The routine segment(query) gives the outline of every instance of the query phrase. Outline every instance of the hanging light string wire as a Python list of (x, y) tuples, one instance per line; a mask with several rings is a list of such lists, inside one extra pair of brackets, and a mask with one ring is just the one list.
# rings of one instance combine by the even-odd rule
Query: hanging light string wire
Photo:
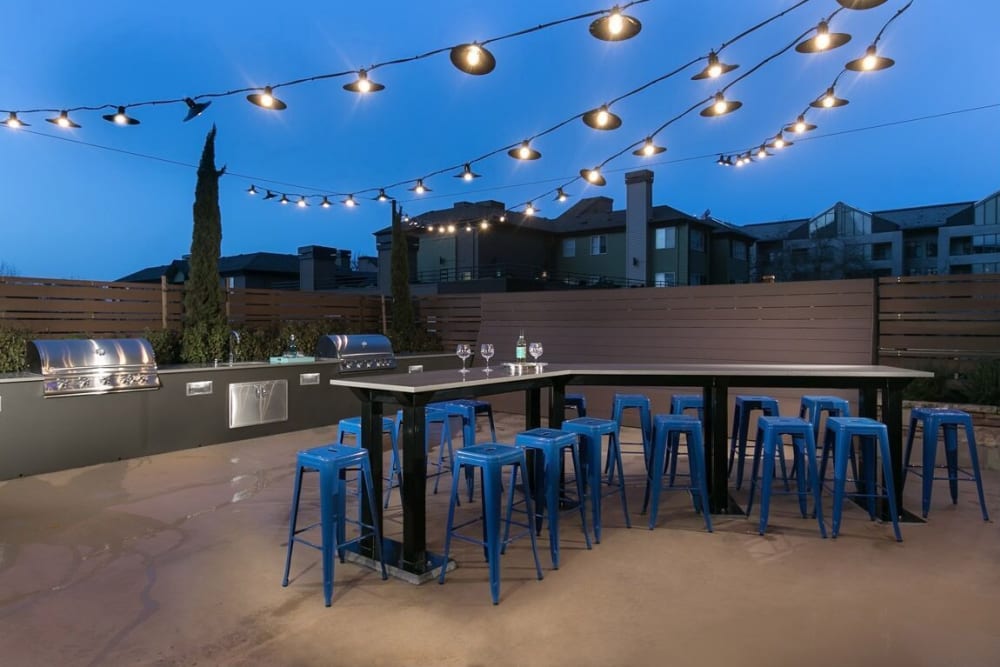
[[(50, 112), (52, 113), (86, 111), (98, 111), (123, 107), (127, 109), (148, 106), (184, 103), (189, 100), (200, 100), (232, 96), (244, 93), (262, 91), (266, 87), (255, 86), (228, 90), (223, 92), (211, 92), (180, 98), (134, 102), (125, 105), (108, 103), (96, 106), (81, 106), (57, 108), (0, 109), (0, 113), (24, 114)], [(536, 32), (566, 23), (609, 13), (615, 8), (591, 11), (573, 16), (551, 21), (479, 42), (483, 45)], [(312, 82), (358, 74), (358, 68), (342, 71), (315, 75), (282, 82), (268, 86), (272, 90)], [(390, 60), (371, 65), (365, 71), (370, 71), (387, 66), (403, 64), (428, 58), (451, 50), (458, 45), (434, 49), (418, 55)], [(617, 8), (623, 10), (635, 5), (645, 3), (652, 0), (631, 0)]]

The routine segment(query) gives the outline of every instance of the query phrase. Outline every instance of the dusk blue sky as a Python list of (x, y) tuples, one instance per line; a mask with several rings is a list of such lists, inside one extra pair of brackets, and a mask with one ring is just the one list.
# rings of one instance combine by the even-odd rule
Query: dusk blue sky
[[(452, 66), (447, 54), (377, 69), (370, 75), (387, 89), (364, 97), (342, 90), (348, 76), (277, 89), (289, 109), (269, 112), (246, 102), (245, 93), (215, 99), (204, 115), (184, 124), (184, 103), (130, 109), (141, 125), (120, 128), (100, 118), (113, 110), (72, 112), (79, 129), (63, 130), (43, 120), (53, 113), (18, 113), (31, 126), (14, 131), (0, 125), (0, 268), (23, 276), (109, 280), (189, 253), (196, 167), (208, 129), (217, 125), (216, 163), (229, 169), (220, 182), (224, 256), (259, 251), (295, 253), (300, 246), (317, 244), (375, 255), (373, 232), (390, 224), (389, 206), (365, 198), (355, 210), (338, 204), (345, 194), (415, 179), (517, 142), (647, 83), (725, 43), (744, 30), (796, 4), (795, 0), (649, 0), (626, 10), (643, 23), (634, 39), (611, 44), (591, 37), (588, 18), (490, 44), (498, 66), (489, 76), (468, 76)], [(421, 197), (400, 186), (388, 190), (411, 216), (462, 201), (497, 200), (518, 211), (531, 199), (552, 218), (582, 196), (607, 195), (624, 208), (624, 172), (647, 167), (655, 172), (653, 200), (698, 216), (709, 208), (714, 217), (739, 225), (816, 215), (839, 200), (867, 211), (979, 199), (1000, 189), (1000, 2), (990, 0), (917, 1), (884, 32), (878, 52), (897, 61), (885, 71), (841, 76), (836, 90), (850, 105), (806, 113), (819, 128), (773, 158), (739, 169), (718, 167), (715, 157), (756, 147), (792, 120), (830, 85), (848, 60), (861, 57), (882, 26), (906, 1), (891, 0), (872, 10), (839, 12), (830, 30), (852, 34), (850, 43), (826, 53), (806, 55), (790, 50), (730, 88), (725, 96), (744, 102), (742, 109), (721, 118), (702, 118), (695, 109), (655, 137), (668, 151), (645, 161), (628, 153), (605, 166), (606, 188), (574, 182), (565, 189), (574, 197), (563, 205), (540, 196), (617, 153), (776, 52), (840, 7), (836, 0), (812, 0), (725, 49), (720, 58), (742, 66), (717, 81), (691, 81), (703, 61), (611, 107), (624, 123), (615, 131), (599, 133), (577, 120), (533, 142), (543, 159), (518, 163), (503, 152), (472, 166), (482, 177), (468, 184), (447, 173), (426, 180), (432, 192)], [(95, 3), (5, 3), (0, 31), (0, 110), (55, 109), (173, 99), (271, 84), (359, 68), (473, 40), (480, 41), (578, 14), (612, 7), (612, 2), (577, 0), (294, 2), (198, 2), (142, 3), (108, 0)], [(334, 208), (282, 206), (245, 193), (250, 184), (279, 193), (336, 195)]]

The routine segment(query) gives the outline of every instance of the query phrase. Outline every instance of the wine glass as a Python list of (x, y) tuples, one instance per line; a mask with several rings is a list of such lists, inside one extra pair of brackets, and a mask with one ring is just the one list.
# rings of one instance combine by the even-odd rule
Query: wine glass
[(528, 347), (528, 351), (529, 353), (535, 361), (537, 363), (538, 358), (543, 355), (543, 346), (541, 342), (531, 342)]
[(492, 370), (489, 365), (489, 360), (494, 356), (495, 352), (494, 345), (490, 343), (483, 343), (480, 350), (481, 356), (486, 360), (486, 365), (482, 372), (489, 374)]
[(473, 353), (470, 345), (465, 343), (461, 343), (457, 345), (456, 352), (457, 356), (462, 360), (463, 366), (460, 371), (463, 375), (468, 373), (469, 371), (466, 367), (466, 362), (468, 358), (472, 356)]

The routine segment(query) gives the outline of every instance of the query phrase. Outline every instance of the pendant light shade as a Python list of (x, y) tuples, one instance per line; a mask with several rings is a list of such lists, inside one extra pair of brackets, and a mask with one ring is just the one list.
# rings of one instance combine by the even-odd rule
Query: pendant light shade
[(656, 145), (653, 141), (652, 137), (647, 137), (641, 146), (632, 152), (634, 155), (642, 157), (648, 157), (665, 152), (667, 149), (664, 147)]
[(711, 78), (716, 78), (724, 74), (737, 69), (739, 65), (726, 64), (720, 61), (713, 49), (708, 56), (708, 62), (704, 69), (697, 74), (691, 77), (692, 80), (701, 80)]
[(712, 104), (700, 111), (700, 115), (704, 117), (712, 117), (724, 115), (736, 110), (742, 106), (742, 102), (734, 100), (726, 100), (722, 92), (718, 92), (715, 96)]
[(466, 163), (463, 168), (462, 172), (454, 175), (455, 178), (460, 178), (466, 181), (471, 181), (475, 179), (480, 177), (481, 175), (473, 172), (469, 163)]
[(269, 190), (267, 190), (266, 193), (265, 198), (264, 196), (263, 200), (268, 200), (272, 199), (276, 197), (276, 194)]
[(355, 207), (359, 205), (353, 196), (353, 194), (349, 194), (343, 201), (343, 204), (348, 207), (351, 208)]
[(893, 59), (877, 55), (876, 45), (870, 45), (866, 50), (865, 56), (848, 62), (845, 66), (846, 69), (859, 72), (877, 71), (891, 67), (896, 63)]
[(641, 31), (641, 22), (633, 17), (623, 14), (617, 4), (607, 15), (593, 21), (590, 25), (590, 33), (595, 37), (604, 41), (620, 41), (632, 38)]
[(785, 139), (782, 132), (780, 130), (771, 141), (766, 144), (766, 148), (782, 149), (793, 145), (793, 143)]
[(418, 179), (413, 187), (409, 188), (409, 191), (415, 192), (417, 194), (423, 194), (432, 190), (425, 186), (422, 179)]
[(601, 130), (611, 130), (616, 129), (622, 125), (622, 121), (620, 117), (610, 111), (607, 105), (602, 105), (601, 107), (589, 111), (583, 115), (583, 122), (591, 128)]
[(569, 196), (563, 189), (562, 187), (558, 187), (554, 200), (558, 202), (563, 202), (567, 200)]
[(281, 100), (273, 96), (271, 86), (266, 86), (261, 93), (254, 93), (246, 96), (248, 101), (256, 105), (266, 109), (279, 111), (287, 108), (287, 105)]
[(873, 8), (885, 3), (887, 0), (837, 0), (838, 3), (845, 8), (857, 10), (864, 10)]
[(126, 114), (125, 107), (119, 106), (117, 110), (114, 114), (106, 114), (102, 116), (106, 121), (119, 125), (136, 125), (141, 124), (139, 120), (131, 117)]
[(279, 203), (283, 205), (288, 205), (289, 201), (286, 195), (282, 193)]
[(386, 193), (384, 189), (379, 189), (379, 192), (376, 198), (377, 201), (383, 202), (388, 200), (389, 198)]
[(484, 47), (475, 42), (464, 44), (453, 47), (450, 52), (450, 58), (453, 65), (463, 72), (474, 75), (484, 75), (493, 71), (496, 65), (496, 61), (493, 55)]
[(199, 102), (195, 102), (192, 98), (188, 97), (184, 99), (188, 108), (188, 112), (183, 120), (185, 122), (189, 121), (203, 113), (211, 103), (211, 101)]
[(320, 206), (323, 208), (329, 208), (331, 207), (331, 203), (328, 198), (328, 196), (323, 196)]
[(385, 86), (369, 79), (365, 69), (358, 70), (358, 78), (354, 81), (342, 87), (348, 91), (362, 94), (384, 90)]
[(54, 118), (47, 118), (46, 121), (64, 128), (80, 128), (81, 126), (69, 118), (67, 111), (64, 110), (59, 112), (58, 116)]
[(816, 125), (806, 121), (804, 115), (799, 115), (794, 123), (790, 124), (784, 128), (784, 132), (799, 134), (816, 129)]
[(847, 105), (849, 102), (847, 99), (839, 98), (835, 95), (834, 88), (830, 86), (824, 94), (809, 104), (811, 107), (823, 109), (839, 107)]
[(530, 146), (530, 142), (528, 140), (524, 140), (520, 146), (513, 148), (508, 151), (508, 155), (519, 160), (536, 160), (541, 157), (541, 153)]
[(605, 178), (601, 173), (599, 168), (596, 167), (591, 169), (581, 169), (580, 174), (586, 181), (587, 183), (598, 186), (605, 186), (607, 182)]
[(827, 21), (821, 21), (816, 30), (816, 34), (812, 37), (804, 40), (796, 45), (795, 50), (801, 53), (815, 53), (832, 50), (845, 44), (851, 40), (851, 35), (844, 33), (830, 33)]
[(248, 195), (256, 195), (257, 193), (257, 189), (256, 189), (254, 184), (251, 184), (247, 190)]
[(31, 125), (18, 119), (16, 112), (11, 111), (8, 118), (2, 123), (10, 128), (14, 128), (27, 127)]

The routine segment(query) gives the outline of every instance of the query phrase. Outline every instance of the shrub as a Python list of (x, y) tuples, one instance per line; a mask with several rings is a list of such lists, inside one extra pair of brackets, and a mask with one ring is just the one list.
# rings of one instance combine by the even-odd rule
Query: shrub
[(4, 327), (0, 327), (0, 372), (17, 372), (25, 370), (27, 365), (26, 351), (30, 333), (17, 329)]
[(963, 387), (968, 397), (969, 402), (982, 405), (1000, 406), (1000, 358), (979, 363), (966, 379)]
[(151, 344), (157, 364), (161, 365), (177, 364), (181, 362), (181, 334), (177, 331), (166, 329), (159, 329), (155, 330), (145, 329), (144, 336)]

